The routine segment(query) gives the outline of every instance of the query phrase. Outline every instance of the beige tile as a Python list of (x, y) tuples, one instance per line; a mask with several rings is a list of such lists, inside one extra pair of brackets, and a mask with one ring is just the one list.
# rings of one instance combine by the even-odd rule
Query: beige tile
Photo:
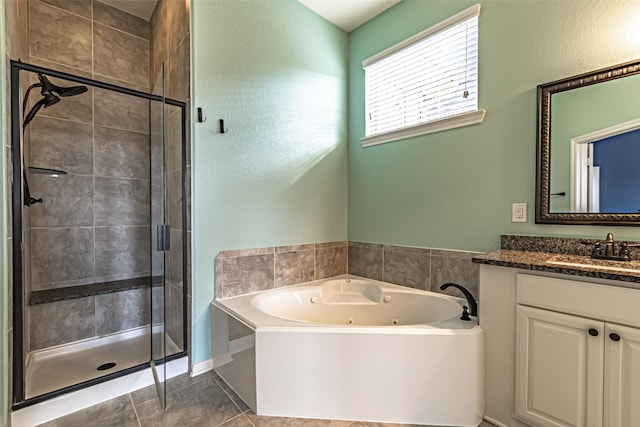
[(36, 118), (31, 122), (30, 129), (31, 139), (30, 159), (29, 166), (58, 169), (62, 170), (70, 174), (87, 175), (93, 174), (93, 125), (79, 123), (42, 116)]
[(236, 417), (242, 413), (218, 385), (212, 377), (208, 377), (203, 381), (199, 381), (191, 386), (174, 390), (170, 390), (167, 396), (167, 408), (163, 411), (159, 406), (156, 399), (147, 401), (135, 406), (142, 427), (161, 427), (190, 426), (217, 426)]
[(168, 46), (169, 52), (175, 52), (177, 47), (185, 38), (189, 32), (189, 2), (186, 0), (166, 0), (167, 5), (168, 37)]
[(288, 252), (276, 252), (275, 257), (275, 287), (288, 286), (315, 280), (314, 249), (300, 250)]
[(165, 203), (168, 208), (168, 215), (166, 218), (166, 223), (170, 224), (171, 228), (177, 230), (182, 229), (182, 209), (183, 205), (182, 188), (182, 169), (171, 171), (166, 178), (167, 180), (167, 190), (165, 198)]
[(318, 279), (331, 277), (347, 273), (348, 253), (348, 249), (346, 245), (340, 246), (329, 247), (322, 245), (316, 245), (316, 278)]
[(167, 97), (175, 100), (184, 101), (190, 98), (190, 38), (186, 38), (178, 45), (177, 49), (170, 54), (168, 59)]
[(30, 50), (31, 56), (48, 60), (88, 71), (92, 70), (92, 21), (37, 0), (29, 1), (30, 7), (30, 20), (29, 24), (30, 38)]
[(168, 25), (167, 18), (168, 0), (160, 0), (151, 18), (150, 23), (151, 34), (150, 39), (150, 56), (151, 64), (149, 72), (150, 74), (150, 82), (154, 91), (157, 87), (158, 79), (162, 72), (160, 72), (162, 63), (166, 62), (168, 58)]
[(424, 290), (430, 290), (430, 264), (431, 258), (429, 249), (394, 247), (384, 246), (383, 281)]
[(134, 407), (128, 394), (118, 397), (83, 410), (65, 416), (49, 422), (42, 424), (41, 427), (79, 427), (90, 426), (113, 427), (139, 427)]
[(29, 338), (30, 350), (35, 350), (63, 344), (95, 336), (95, 309), (93, 296), (78, 299), (41, 304), (29, 306), (30, 328)]
[(220, 293), (217, 297), (226, 297), (245, 294), (262, 290), (271, 289), (274, 287), (274, 254), (267, 255), (252, 255), (227, 258), (223, 258), (222, 277)]
[(97, 23), (93, 27), (94, 73), (111, 77), (149, 88), (149, 46), (148, 41)]
[(149, 208), (149, 197), (150, 181), (138, 179), (108, 178), (95, 177), (95, 222), (96, 226), (105, 226), (114, 225), (118, 226), (131, 225), (150, 225)]
[(149, 167), (149, 139), (148, 134), (115, 129), (99, 126), (95, 126), (95, 176), (108, 177), (149, 179), (150, 170)]
[(150, 324), (151, 320), (150, 305), (150, 295), (148, 287), (126, 291), (95, 296), (95, 313), (96, 335), (106, 335)]
[(33, 227), (92, 227), (94, 222), (93, 198), (94, 194), (93, 187), (93, 177), (84, 175), (61, 175), (57, 177), (39, 174), (30, 174), (29, 182), (31, 197), (43, 199), (42, 203), (32, 205), (29, 209)]
[(107, 279), (111, 277), (121, 279), (148, 276), (150, 272), (150, 248), (151, 238), (148, 226), (113, 226), (109, 227), (96, 227), (95, 232), (95, 257), (96, 261), (95, 276)]
[(40, 0), (43, 2), (61, 9), (68, 11), (86, 18), (91, 19), (92, 17), (92, 0)]
[[(435, 292), (443, 292), (439, 289), (442, 284), (448, 282), (453, 282), (463, 286), (473, 294), (478, 299), (479, 275), (479, 268), (478, 264), (474, 264), (470, 259), (477, 254), (454, 251), (451, 251), (446, 257), (444, 252), (439, 253), (439, 256), (432, 256), (431, 263), (431, 290)], [(463, 295), (457, 290), (453, 288), (448, 288), (444, 293), (460, 297)]]
[(349, 242), (348, 253), (348, 272), (351, 274), (376, 280), (382, 280), (383, 254), (383, 249), (382, 245), (366, 244), (360, 244), (356, 242)]
[(182, 168), (182, 151), (183, 146), (182, 141), (182, 131), (183, 127), (181, 109), (175, 106), (167, 105), (165, 111), (165, 154), (167, 162), (167, 168), (169, 172)]
[[(31, 230), (31, 265), (32, 285), (34, 290), (49, 288), (51, 283), (58, 284), (62, 282), (77, 281), (93, 277), (94, 269), (94, 236), (92, 228), (84, 227), (75, 227), (71, 228), (40, 228)], [(59, 268), (62, 264), (66, 268)]]
[(139, 98), (134, 96), (96, 88), (94, 100), (95, 116), (95, 124), (101, 126), (142, 133), (149, 133), (149, 101), (143, 98)]
[(143, 19), (108, 5), (99, 1), (93, 1), (93, 18), (96, 23), (102, 24), (111, 27), (147, 40), (149, 40), (149, 23)]

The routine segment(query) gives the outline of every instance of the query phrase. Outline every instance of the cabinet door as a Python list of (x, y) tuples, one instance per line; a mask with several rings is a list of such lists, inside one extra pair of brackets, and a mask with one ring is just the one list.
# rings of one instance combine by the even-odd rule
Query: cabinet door
[(536, 426), (561, 426), (594, 427), (602, 426), (603, 388), (604, 323), (579, 317), (518, 305), (517, 310), (516, 363), (516, 415), (526, 421)]
[(605, 340), (605, 404), (604, 408), (605, 426), (614, 427), (640, 426), (640, 330), (628, 327), (611, 324), (605, 324), (606, 333)]

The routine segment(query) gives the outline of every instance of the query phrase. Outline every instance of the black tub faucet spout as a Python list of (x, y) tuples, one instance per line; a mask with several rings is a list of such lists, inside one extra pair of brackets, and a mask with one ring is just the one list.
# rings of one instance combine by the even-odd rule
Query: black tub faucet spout
[(475, 299), (471, 293), (464, 287), (458, 284), (449, 282), (442, 285), (440, 287), (441, 290), (444, 290), (450, 287), (454, 287), (458, 289), (463, 293), (467, 300), (469, 307), (469, 314), (472, 316), (478, 316), (478, 310), (477, 303)]

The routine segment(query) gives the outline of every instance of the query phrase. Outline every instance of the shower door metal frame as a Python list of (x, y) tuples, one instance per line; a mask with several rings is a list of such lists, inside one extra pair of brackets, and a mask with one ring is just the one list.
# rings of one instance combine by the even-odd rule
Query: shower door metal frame
[(135, 372), (150, 367), (150, 362), (109, 374), (101, 377), (25, 400), (25, 376), (24, 307), (23, 240), (23, 214), (22, 115), (21, 97), (22, 93), (20, 71), (38, 73), (124, 94), (181, 108), (182, 122), (182, 208), (182, 266), (183, 288), (182, 301), (183, 323), (182, 327), (183, 339), (183, 351), (165, 357), (165, 363), (188, 355), (188, 318), (187, 283), (191, 280), (187, 276), (187, 187), (186, 162), (186, 103), (176, 100), (86, 78), (10, 59), (11, 95), (11, 151), (12, 169), (11, 174), (12, 198), (12, 251), (13, 323), (12, 382), (13, 386), (12, 409), (15, 410), (41, 402), (69, 392), (75, 391)]

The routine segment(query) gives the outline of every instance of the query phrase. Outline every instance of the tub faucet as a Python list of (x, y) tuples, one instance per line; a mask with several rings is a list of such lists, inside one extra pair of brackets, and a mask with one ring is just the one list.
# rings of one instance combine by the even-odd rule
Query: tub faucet
[(478, 310), (477, 303), (475, 299), (471, 293), (464, 287), (458, 284), (449, 282), (442, 285), (440, 287), (441, 290), (444, 290), (452, 286), (458, 289), (463, 293), (467, 300), (469, 307), (469, 314), (472, 316), (478, 316)]

